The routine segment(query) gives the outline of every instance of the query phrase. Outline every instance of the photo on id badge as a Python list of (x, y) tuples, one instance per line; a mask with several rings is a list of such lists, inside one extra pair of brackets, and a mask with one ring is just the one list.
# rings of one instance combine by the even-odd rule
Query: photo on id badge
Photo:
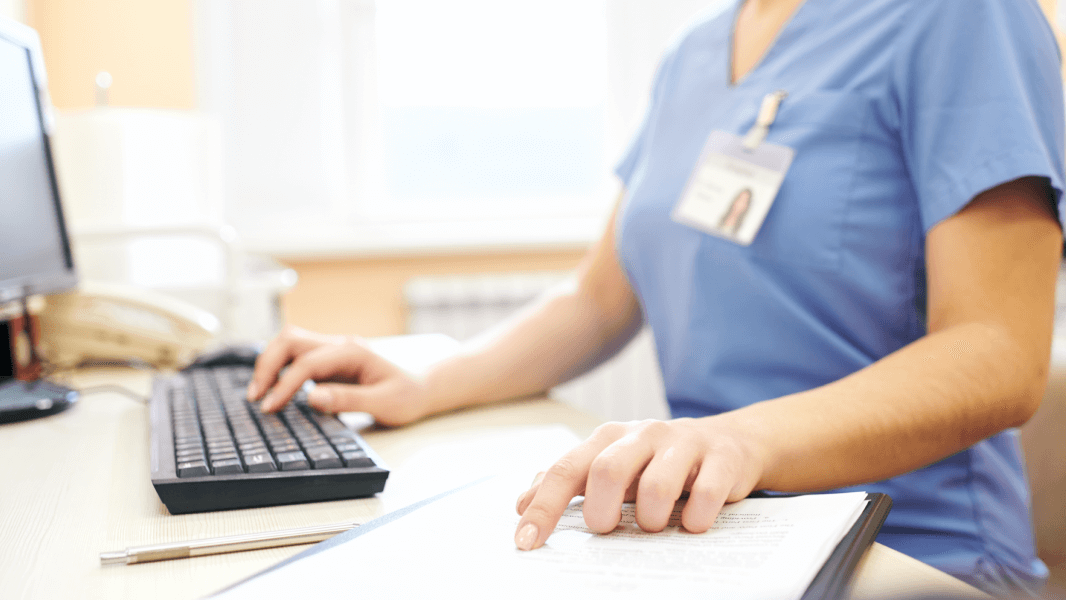
[(722, 132), (713, 132), (701, 158), (671, 216), (677, 222), (745, 246), (751, 244), (770, 210), (790, 164), (793, 154), (790, 148), (764, 143), (754, 149), (745, 148), (740, 137)]

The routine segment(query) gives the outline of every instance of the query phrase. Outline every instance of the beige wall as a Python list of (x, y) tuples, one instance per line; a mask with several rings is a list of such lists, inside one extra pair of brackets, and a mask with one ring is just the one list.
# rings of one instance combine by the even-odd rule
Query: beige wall
[(402, 288), (407, 280), (416, 276), (518, 271), (565, 270), (575, 268), (584, 251), (567, 251), (412, 257), (373, 259), (293, 262), (288, 264), (299, 273), (300, 282), (284, 299), (284, 309), (290, 323), (318, 331), (373, 336), (398, 334), (405, 331), (406, 312), (403, 302)]
[(191, 0), (26, 0), (26, 21), (40, 33), (50, 81), (49, 86), (54, 105), (64, 109), (89, 107), (94, 104), (94, 80), (99, 71), (110, 71), (114, 80), (110, 95), (112, 105), (187, 109), (195, 106), (195, 89), (193, 71)]

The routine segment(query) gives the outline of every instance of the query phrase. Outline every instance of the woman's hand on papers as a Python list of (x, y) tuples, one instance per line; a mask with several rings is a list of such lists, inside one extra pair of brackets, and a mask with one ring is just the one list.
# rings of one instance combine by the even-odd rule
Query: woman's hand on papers
[(765, 461), (762, 451), (726, 417), (604, 424), (588, 440), (568, 453), (534, 481), (532, 487), (518, 498), (517, 510), (521, 517), (514, 541), (519, 549), (529, 550), (542, 546), (552, 532), (569, 503), (575, 496), (584, 495), (583, 513), (587, 527), (598, 533), (608, 533), (619, 525), (623, 502), (636, 502), (636, 523), (645, 531), (660, 531), (667, 526), (676, 501), (687, 491), (688, 500), (681, 516), (681, 525), (690, 532), (701, 533), (710, 528), (723, 505), (746, 497), (759, 482)]
[[(308, 394), (308, 403), (324, 412), (360, 411), (370, 413), (379, 424), (390, 426), (406, 424), (424, 416), (426, 412), (425, 394), (421, 383), (398, 367), (370, 350), (359, 337), (325, 335), (290, 326), (270, 342), (257, 360), (252, 381), (248, 388), (248, 399), (253, 400), (262, 398), (263, 411), (270, 412), (280, 410), (309, 379), (317, 384)], [(282, 369), (287, 366), (287, 370), (279, 377)]]

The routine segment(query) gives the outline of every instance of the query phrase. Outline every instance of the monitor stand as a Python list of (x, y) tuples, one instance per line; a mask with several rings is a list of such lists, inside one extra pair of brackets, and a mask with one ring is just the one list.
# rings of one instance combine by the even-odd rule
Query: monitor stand
[(76, 391), (44, 380), (29, 382), (11, 379), (0, 384), (0, 424), (38, 418), (58, 413), (70, 407), (77, 401), (78, 395)]
[(77, 392), (69, 388), (40, 379), (41, 362), (36, 350), (36, 331), (27, 307), (26, 299), (22, 298), (22, 315), (2, 324), (7, 331), (7, 346), (4, 350), (10, 349), (10, 360), (13, 378), (0, 378), (0, 424), (43, 417), (63, 411), (73, 405), (78, 399)]

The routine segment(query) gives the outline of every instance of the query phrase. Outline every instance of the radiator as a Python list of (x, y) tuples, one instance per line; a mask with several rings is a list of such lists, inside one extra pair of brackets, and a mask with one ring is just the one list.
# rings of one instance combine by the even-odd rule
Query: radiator
[[(554, 286), (562, 284), (571, 274), (564, 272), (538, 272), (534, 273), (482, 274), (471, 276), (421, 277), (410, 279), (403, 290), (408, 312), (407, 333), (444, 333), (461, 341), (471, 338), (498, 323)], [(592, 371), (552, 390), (550, 396), (607, 420), (624, 421), (652, 418), (663, 419), (668, 416), (661, 377), (650, 332), (645, 328), (619, 354)]]

